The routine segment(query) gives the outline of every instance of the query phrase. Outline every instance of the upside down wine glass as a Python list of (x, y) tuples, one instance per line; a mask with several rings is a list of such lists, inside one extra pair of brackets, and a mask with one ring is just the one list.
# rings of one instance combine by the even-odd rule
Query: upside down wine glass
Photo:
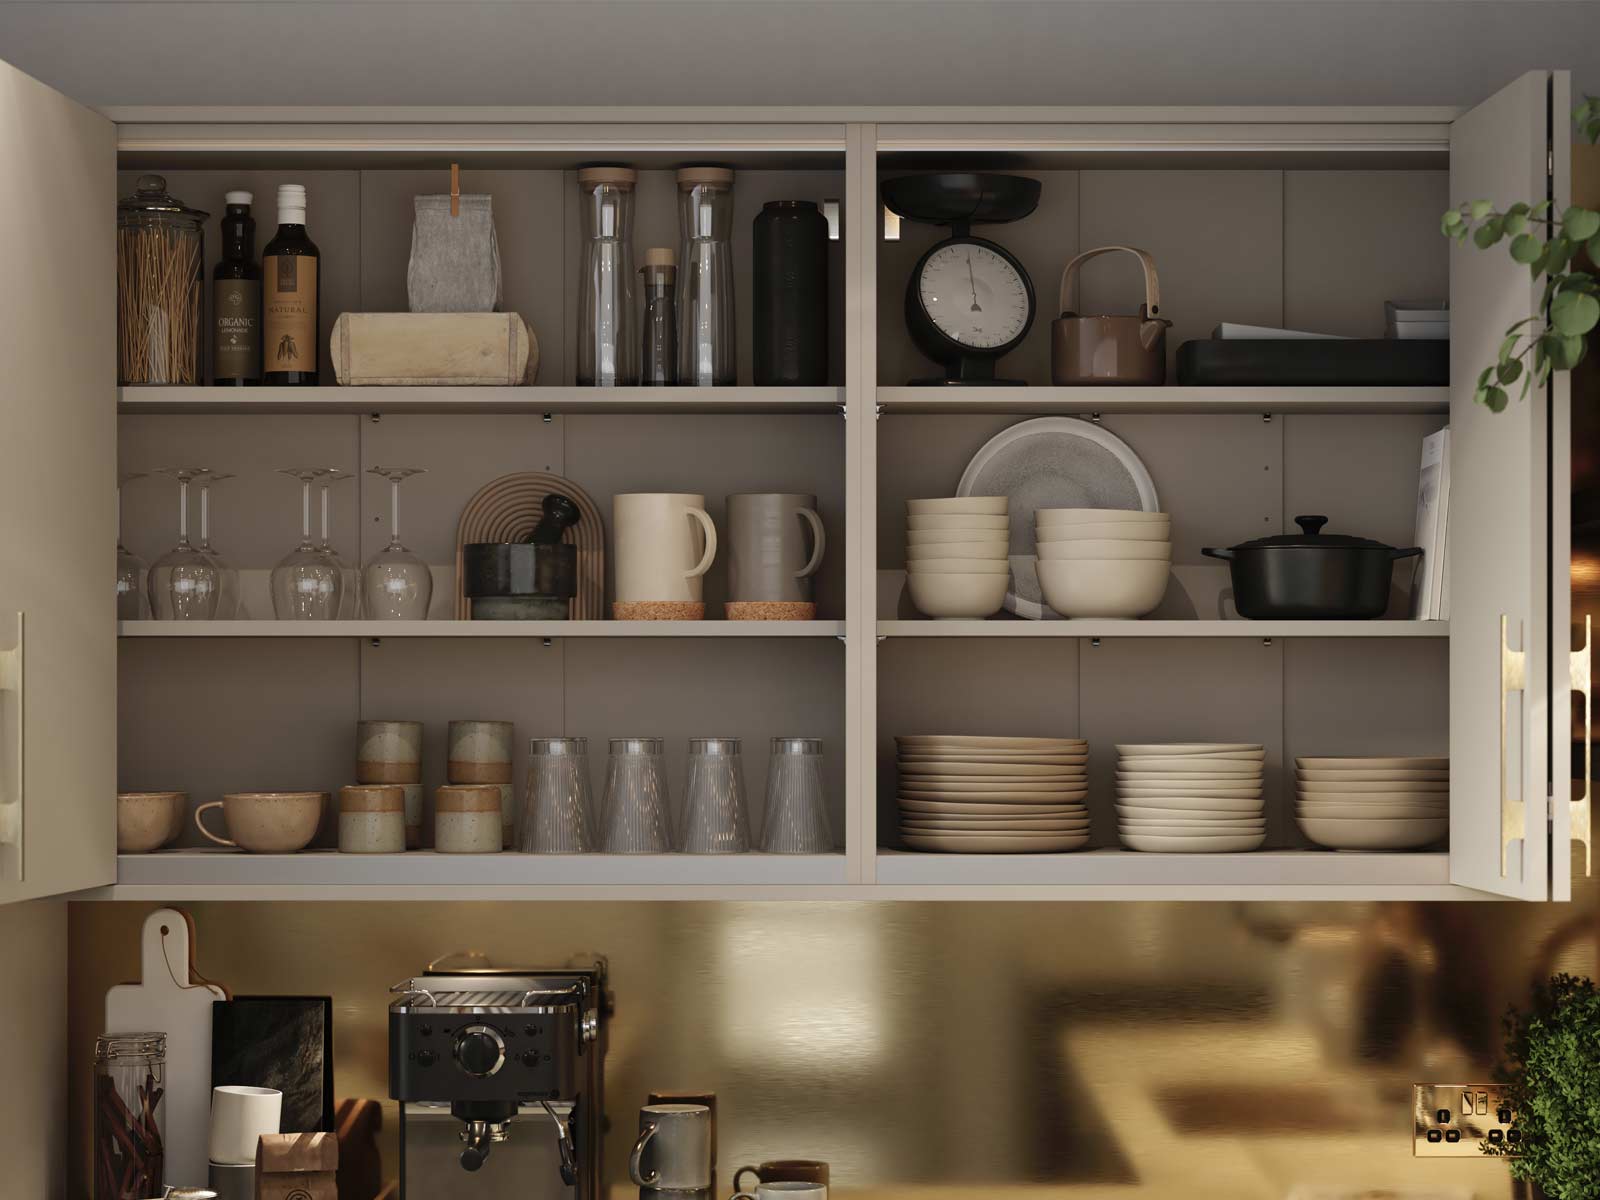
[(239, 572), (211, 544), (209, 532), (209, 491), (212, 484), (235, 477), (231, 473), (209, 472), (195, 478), (200, 487), (200, 539), (197, 549), (211, 560), (219, 575), (218, 601), (214, 617), (218, 620), (233, 620), (239, 613)]
[(354, 619), (359, 615), (360, 603), (360, 577), (356, 569), (346, 563), (331, 544), (330, 527), (330, 485), (353, 477), (352, 473), (335, 470), (323, 476), (320, 485), (321, 538), (315, 549), (338, 570), (342, 583), (342, 592), (336, 614), (339, 619)]
[(319, 551), (311, 537), (311, 487), (318, 479), (339, 473), (336, 468), (313, 467), (291, 467), (279, 471), (300, 481), (302, 492), (302, 534), (299, 544), (272, 569), (270, 586), (274, 615), (278, 620), (332, 620), (338, 617), (344, 592), (344, 579), (336, 561)]
[(159, 467), (157, 472), (179, 482), (179, 537), (177, 545), (159, 558), (149, 569), (147, 583), (152, 612), (158, 620), (209, 620), (215, 618), (220, 589), (220, 573), (211, 557), (190, 544), (188, 533), (188, 485), (196, 478), (210, 474), (208, 469), (200, 467)]
[(391, 537), (387, 545), (370, 558), (363, 570), (363, 587), (367, 617), (381, 620), (422, 620), (427, 618), (433, 589), (432, 573), (425, 561), (402, 544), (398, 530), (399, 490), (401, 482), (415, 474), (425, 473), (424, 469), (377, 466), (367, 472), (389, 480), (391, 505)]
[(139, 620), (147, 615), (145, 604), (145, 575), (147, 567), (144, 561), (125, 547), (122, 535), (122, 517), (121, 488), (128, 483), (147, 476), (142, 472), (122, 474), (119, 478), (116, 603), (118, 620)]

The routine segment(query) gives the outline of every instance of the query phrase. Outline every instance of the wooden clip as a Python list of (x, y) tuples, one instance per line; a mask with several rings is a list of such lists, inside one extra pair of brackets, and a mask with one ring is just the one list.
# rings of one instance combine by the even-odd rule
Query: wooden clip
[(451, 201), (450, 210), (452, 217), (459, 217), (460, 185), (460, 173), (459, 164), (451, 163), (451, 173), (450, 196)]

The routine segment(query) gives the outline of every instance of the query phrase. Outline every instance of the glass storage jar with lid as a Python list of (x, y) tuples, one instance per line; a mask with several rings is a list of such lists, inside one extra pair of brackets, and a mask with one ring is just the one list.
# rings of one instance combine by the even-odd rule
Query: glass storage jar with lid
[(168, 192), (164, 177), (148, 174), (139, 178), (134, 194), (118, 201), (117, 250), (118, 319), (118, 380), (120, 384), (204, 384), (204, 267), (203, 224), (209, 214), (189, 207)]
[(733, 256), (731, 245), (734, 171), (728, 168), (697, 166), (678, 170), (680, 232), (683, 244), (677, 283), (677, 311), (679, 348), (678, 383), (687, 386), (723, 386), (737, 383)]
[(95, 1044), (93, 1100), (93, 1200), (147, 1200), (162, 1193), (164, 1168), (164, 1108), (166, 1035), (161, 1033), (120, 1033), (99, 1036)]
[(582, 201), (582, 245), (581, 249), (577, 383), (582, 386), (623, 386), (639, 383), (638, 357), (640, 348), (635, 309), (635, 278), (632, 244), (633, 208), (637, 173), (629, 167), (599, 166), (581, 169), (577, 174)]

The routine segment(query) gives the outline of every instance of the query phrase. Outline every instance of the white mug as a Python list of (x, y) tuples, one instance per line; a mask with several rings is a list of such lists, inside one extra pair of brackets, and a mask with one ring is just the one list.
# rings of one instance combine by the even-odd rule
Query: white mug
[(226, 1165), (255, 1164), (258, 1138), (264, 1134), (280, 1133), (282, 1092), (271, 1088), (228, 1085), (213, 1087), (210, 1119), (209, 1158), (211, 1162)]
[(700, 603), (703, 594), (702, 579), (717, 555), (717, 531), (706, 510), (704, 495), (672, 493), (617, 494), (613, 499), (613, 530), (617, 602), (659, 602)]
[(828, 1192), (827, 1184), (808, 1181), (766, 1181), (758, 1183), (755, 1192), (736, 1192), (730, 1200), (827, 1200)]

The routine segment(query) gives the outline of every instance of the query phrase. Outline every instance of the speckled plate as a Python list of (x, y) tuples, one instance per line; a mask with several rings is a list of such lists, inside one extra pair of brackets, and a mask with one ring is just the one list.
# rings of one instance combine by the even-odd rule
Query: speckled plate
[(966, 853), (1010, 853), (1033, 854), (1077, 850), (1088, 844), (1091, 835), (1086, 831), (1080, 834), (1030, 833), (996, 834), (972, 833), (903, 833), (902, 838), (909, 848), (915, 850)]
[(992, 438), (972, 458), (957, 487), (957, 495), (1008, 496), (1010, 517), (1012, 586), (1005, 599), (1005, 610), (1030, 619), (1061, 619), (1044, 603), (1036, 567), (1034, 515), (1038, 508), (1089, 508), (1160, 511), (1155, 486), (1146, 467), (1128, 444), (1100, 426), (1078, 418), (1046, 417), (1019, 422)]

